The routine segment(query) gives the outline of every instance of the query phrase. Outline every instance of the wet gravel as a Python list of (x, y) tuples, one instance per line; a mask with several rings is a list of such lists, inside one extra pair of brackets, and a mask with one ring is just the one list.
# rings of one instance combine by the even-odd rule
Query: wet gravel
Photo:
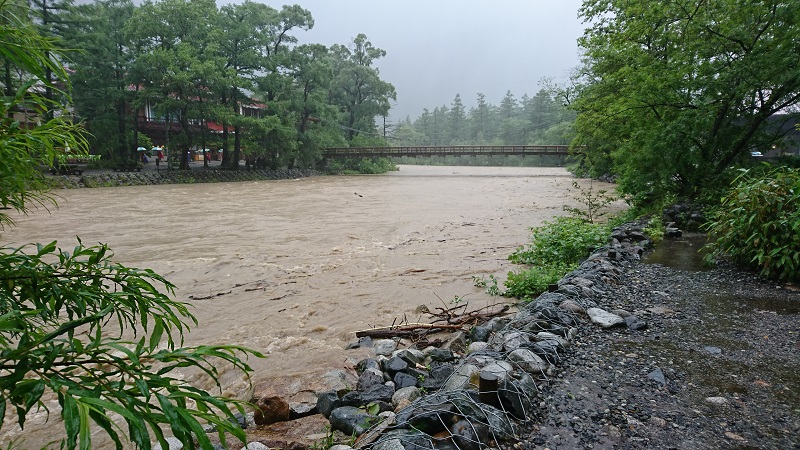
[(541, 409), (527, 426), (521, 440), (503, 447), (533, 449), (800, 449), (800, 294), (793, 286), (759, 281), (754, 275), (739, 271), (722, 262), (711, 271), (690, 271), (639, 262), (633, 263), (597, 301), (604, 309), (623, 309), (648, 322), (646, 329), (635, 331), (624, 327), (602, 330), (585, 320), (551, 383), (543, 387)]

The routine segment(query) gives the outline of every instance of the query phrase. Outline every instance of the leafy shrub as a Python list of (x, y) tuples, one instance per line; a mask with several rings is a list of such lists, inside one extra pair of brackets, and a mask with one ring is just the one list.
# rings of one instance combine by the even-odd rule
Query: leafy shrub
[(333, 174), (342, 174), (346, 175), (355, 174), (380, 174), (397, 170), (397, 166), (388, 158), (347, 158), (330, 161), (328, 166), (326, 172)]
[(532, 299), (547, 290), (548, 285), (557, 283), (564, 275), (575, 268), (575, 265), (555, 264), (551, 265), (537, 265), (526, 269), (508, 273), (508, 278), (505, 284), (506, 288), (504, 295), (508, 297), (513, 297), (528, 300)]
[(662, 220), (660, 216), (656, 216), (649, 219), (647, 224), (644, 229), (644, 233), (650, 237), (650, 239), (654, 245), (660, 243), (664, 239), (665, 231), (665, 225)]
[(547, 222), (541, 227), (532, 228), (532, 243), (525, 247), (520, 247), (509, 256), (510, 261), (520, 264), (542, 265), (557, 264), (576, 264), (586, 257), (593, 251), (607, 242), (609, 230), (607, 225), (589, 223), (583, 220), (572, 217), (559, 217), (551, 222)]
[(546, 222), (542, 227), (532, 228), (532, 244), (519, 248), (509, 256), (510, 261), (520, 264), (529, 264), (533, 267), (515, 272), (509, 272), (504, 296), (524, 299), (531, 299), (546, 290), (548, 284), (554, 284), (565, 274), (576, 267), (580, 261), (588, 256), (596, 249), (606, 243), (610, 231), (608, 225), (590, 223), (583, 219), (572, 217), (560, 217), (551, 222)]
[(705, 227), (715, 239), (709, 246), (713, 251), (707, 258), (712, 259), (719, 254), (728, 254), (735, 262), (757, 269), (761, 277), (782, 280), (800, 280), (800, 169), (780, 167), (762, 175), (753, 176), (751, 172), (745, 171), (737, 178), (719, 206), (712, 213), (712, 217)]

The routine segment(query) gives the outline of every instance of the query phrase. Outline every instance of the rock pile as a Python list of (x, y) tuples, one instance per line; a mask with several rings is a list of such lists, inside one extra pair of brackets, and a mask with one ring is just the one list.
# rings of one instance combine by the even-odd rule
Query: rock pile
[(667, 228), (666, 233), (667, 237), (679, 237), (680, 234), (675, 235), (673, 230), (680, 228), (691, 231), (697, 231), (706, 220), (701, 210), (694, 208), (689, 203), (678, 203), (666, 208), (665, 208), (662, 215), (662, 219)]

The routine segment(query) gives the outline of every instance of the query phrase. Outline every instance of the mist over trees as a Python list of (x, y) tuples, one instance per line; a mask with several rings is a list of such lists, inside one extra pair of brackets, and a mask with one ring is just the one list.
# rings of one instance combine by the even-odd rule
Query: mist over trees
[[(180, 156), (180, 167), (187, 167), (187, 150), (224, 147), (223, 166), (235, 167), (241, 158), (258, 158), (271, 167), (309, 167), (319, 159), (321, 147), (358, 145), (359, 139), (379, 137), (374, 117), (388, 114), (391, 99), (396, 99), (395, 87), (381, 79), (374, 62), (387, 54), (359, 33), (349, 44), (331, 46), (300, 42), (299, 34), (315, 26), (311, 12), (297, 5), (276, 8), (248, 0), (218, 7), (213, 0), (177, 0), (147, 1), (138, 6), (129, 0), (100, 0), (75, 6), (70, 0), (37, 0), (29, 18), (44, 36), (57, 38), (72, 81), (75, 121), (82, 121), (89, 134), (90, 151), (119, 160), (135, 158), (137, 146), (167, 145), (173, 155)], [(153, 142), (141, 132), (142, 119), (162, 121), (167, 131), (166, 142)], [(6, 92), (13, 92), (23, 81), (7, 71), (2, 83)], [(246, 114), (246, 105), (253, 105), (258, 114)], [(147, 108), (149, 116), (134, 113)], [(209, 123), (216, 124), (218, 130), (210, 130)]]
[(573, 136), (572, 125), (576, 113), (567, 108), (562, 97), (562, 91), (552, 86), (549, 80), (544, 81), (545, 86), (532, 97), (525, 94), (518, 100), (511, 91), (507, 92), (497, 105), (491, 104), (483, 93), (478, 93), (473, 106), (467, 109), (460, 94), (456, 94), (450, 105), (435, 106), (432, 111), (425, 108), (420, 116), (412, 121), (409, 117), (395, 125), (390, 144), (401, 146), (474, 145), (564, 145), (569, 144)]

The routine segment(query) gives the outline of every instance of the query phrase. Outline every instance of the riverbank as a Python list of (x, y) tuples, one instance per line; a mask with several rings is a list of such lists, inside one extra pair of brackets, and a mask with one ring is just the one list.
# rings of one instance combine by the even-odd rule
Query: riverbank
[[(697, 253), (698, 236), (663, 241), (658, 260), (667, 264), (674, 259), (683, 270), (641, 260), (636, 240), (642, 232), (634, 227), (626, 233), (634, 242), (618, 249), (614, 257), (601, 250), (560, 281), (556, 292), (544, 294), (511, 317), (470, 329), (469, 337), (454, 335), (441, 340), (451, 342), (450, 348), (467, 354), (457, 363), (428, 362), (431, 355), (444, 353), (428, 348), (418, 356), (427, 362), (413, 370), (426, 374), (421, 378), (430, 393), (403, 409), (400, 391), (391, 398), (397, 416), (388, 416), (395, 423), (379, 437), (372, 448), (455, 448), (448, 442), (456, 440), (460, 449), (472, 449), (500, 437), (500, 449), (800, 449), (800, 294), (794, 286), (765, 282), (722, 261), (712, 270), (702, 270)], [(349, 380), (358, 390), (338, 400), (335, 392), (321, 393), (316, 406), (339, 429), (354, 430), (369, 413), (342, 403), (358, 401), (387, 402), (376, 393), (385, 386), (365, 387), (365, 377), (398, 379), (391, 366), (408, 359), (410, 349), (388, 354), (377, 348), (386, 344), (374, 342), (376, 355), (390, 355), (360, 362), (361, 376)], [(301, 441), (279, 440), (293, 434), (270, 426), (249, 431), (250, 440), (272, 447), (279, 442), (302, 446)], [(471, 390), (480, 390), (474, 375), (489, 373), (500, 381), (496, 404)], [(425, 430), (435, 446), (423, 443), (408, 427)], [(437, 383), (437, 374), (445, 367), (450, 375)], [(342, 421), (340, 410), (347, 410), (349, 423)], [(269, 402), (280, 402), (276, 396), (264, 396)], [(536, 354), (518, 358), (529, 350)], [(664, 248), (674, 253), (665, 257)]]
[(638, 262), (628, 266), (596, 302), (622, 314), (631, 313), (648, 325), (639, 331), (624, 326), (604, 330), (583, 319), (573, 346), (568, 350), (557, 376), (544, 388), (537, 418), (513, 448), (540, 449), (783, 449), (800, 448), (800, 296), (795, 287), (766, 282), (721, 262), (715, 269), (706, 271), (679, 270), (661, 265)]
[(207, 169), (200, 167), (190, 171), (167, 170), (147, 170), (139, 172), (123, 172), (101, 171), (87, 172), (82, 176), (64, 175), (50, 177), (54, 188), (70, 189), (83, 188), (177, 184), (210, 183), (253, 181), (268, 180), (296, 179), (319, 175), (321, 172), (311, 169), (250, 170), (229, 170)]

